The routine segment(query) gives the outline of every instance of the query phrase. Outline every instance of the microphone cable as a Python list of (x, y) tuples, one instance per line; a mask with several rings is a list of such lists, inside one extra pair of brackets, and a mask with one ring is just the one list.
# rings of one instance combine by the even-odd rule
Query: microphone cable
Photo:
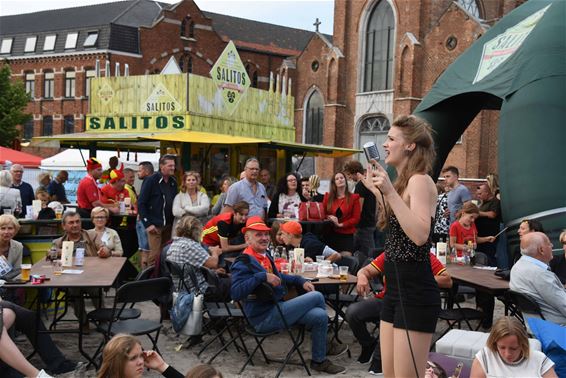
[[(416, 376), (417, 378), (419, 377), (418, 370), (410, 337), (407, 324), (406, 315), (404, 308), (402, 293), (401, 288), (397, 263), (394, 259), (393, 264), (395, 272), (396, 280), (397, 286), (398, 284), (399, 298), (402, 318), (407, 339), (411, 355), (411, 357)], [(383, 208), (385, 212), (385, 216), (388, 222), (389, 223), (389, 213), (386, 206), (384, 196), (380, 189), (378, 188), (382, 198)], [(390, 239), (390, 227), (388, 223), (386, 231), (386, 240)]]

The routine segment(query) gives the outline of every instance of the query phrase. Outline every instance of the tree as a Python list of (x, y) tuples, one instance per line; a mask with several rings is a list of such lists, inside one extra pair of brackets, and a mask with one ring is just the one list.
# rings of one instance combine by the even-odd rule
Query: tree
[(11, 81), (11, 71), (9, 65), (3, 64), (0, 68), (0, 145), (6, 147), (12, 146), (12, 141), (19, 136), (19, 132), (16, 126), (21, 125), (31, 119), (32, 115), (23, 112), (30, 100), (30, 96), (26, 92), (23, 82), (19, 80), (14, 82)]

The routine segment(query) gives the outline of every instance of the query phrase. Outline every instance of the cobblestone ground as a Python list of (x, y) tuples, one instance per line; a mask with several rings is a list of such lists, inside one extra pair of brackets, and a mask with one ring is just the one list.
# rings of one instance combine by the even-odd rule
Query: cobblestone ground
[[(164, 321), (164, 328), (159, 338), (159, 348), (167, 362), (183, 373), (187, 372), (191, 367), (207, 361), (219, 347), (218, 343), (213, 344), (202, 354), (200, 358), (196, 355), (201, 346), (195, 346), (177, 351), (177, 348), (186, 338), (176, 336), (172, 329), (169, 321)], [(243, 352), (238, 353), (234, 348), (230, 348), (228, 352), (223, 352), (213, 363), (222, 373), (224, 377), (274, 377), (279, 366), (275, 364), (266, 365), (264, 361), (258, 357), (254, 359), (256, 366), (248, 366), (242, 375), (237, 374), (245, 360)], [(345, 323), (340, 333), (341, 340), (350, 346), (351, 358), (346, 354), (337, 358), (333, 362), (347, 367), (346, 377), (364, 377), (369, 376), (368, 371), (369, 365), (361, 365), (356, 360), (360, 352), (360, 346), (354, 339), (348, 326)], [(84, 361), (78, 350), (78, 339), (73, 335), (53, 335), (54, 340), (68, 358), (79, 361)], [(278, 335), (265, 342), (265, 350), (269, 356), (283, 356), (291, 345), (286, 335)], [(88, 352), (93, 353), (102, 337), (93, 330), (89, 335), (85, 336), (85, 348)], [(159, 319), (159, 309), (151, 303), (138, 305), (144, 317)], [(300, 377), (307, 376), (306, 372), (297, 366), (287, 366), (283, 373), (283, 377)], [(64, 374), (59, 377), (96, 377), (96, 371), (92, 368), (87, 371), (83, 369), (74, 373)], [(301, 349), (306, 359), (310, 359), (310, 342), (308, 335)], [(494, 319), (503, 316), (503, 305), (496, 300)], [(27, 354), (32, 350), (27, 340), (16, 343)], [(444, 322), (438, 322), (434, 340), (445, 330), (446, 326)], [(43, 363), (36, 355), (31, 360), (35, 366), (42, 367)], [(467, 301), (462, 306), (475, 307), (475, 298), (465, 300)], [(148, 348), (152, 345), (147, 338), (140, 337), (144, 348)], [(107, 296), (106, 301), (107, 306), (111, 306), (113, 298)], [(148, 371), (144, 376), (154, 377), (161, 376)], [(248, 346), (255, 345), (253, 339), (245, 339)], [(312, 375), (321, 375), (314, 371)], [(206, 341), (209, 336), (204, 336)]]

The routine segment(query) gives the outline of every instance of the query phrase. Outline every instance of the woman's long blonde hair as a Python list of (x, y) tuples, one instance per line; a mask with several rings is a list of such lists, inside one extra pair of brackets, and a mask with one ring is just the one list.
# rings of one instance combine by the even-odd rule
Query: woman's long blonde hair
[(124, 378), (124, 372), (129, 353), (137, 344), (141, 345), (139, 341), (133, 336), (126, 334), (117, 334), (107, 343), (103, 350), (103, 354), (102, 355), (103, 359), (101, 367), (96, 378)]
[[(398, 194), (402, 196), (408, 184), (409, 179), (416, 174), (430, 174), (432, 170), (432, 166), (435, 159), (436, 155), (432, 133), (432, 129), (429, 123), (422, 119), (413, 115), (407, 115), (405, 116), (400, 116), (393, 122), (392, 127), (397, 127), (402, 131), (403, 137), (406, 143), (410, 144), (415, 143), (415, 148), (411, 151), (407, 151), (408, 157), (407, 163), (403, 169), (399, 174), (393, 185)], [(383, 228), (387, 227), (388, 220), (385, 213), (390, 214), (390, 207), (386, 204), (387, 211), (380, 209), (378, 217), (378, 227)]]

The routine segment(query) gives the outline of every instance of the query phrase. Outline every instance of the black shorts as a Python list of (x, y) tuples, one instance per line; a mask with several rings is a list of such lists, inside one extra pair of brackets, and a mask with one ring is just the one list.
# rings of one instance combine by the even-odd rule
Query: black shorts
[[(392, 323), (395, 328), (399, 328), (428, 333), (434, 333), (440, 308), (440, 295), (438, 286), (433, 276), (429, 262), (397, 262), (395, 267), (393, 262), (385, 261), (385, 275), (387, 282), (387, 288), (381, 313), (381, 320)], [(399, 281), (401, 287), (397, 286)], [(402, 299), (402, 307), (400, 299)]]

